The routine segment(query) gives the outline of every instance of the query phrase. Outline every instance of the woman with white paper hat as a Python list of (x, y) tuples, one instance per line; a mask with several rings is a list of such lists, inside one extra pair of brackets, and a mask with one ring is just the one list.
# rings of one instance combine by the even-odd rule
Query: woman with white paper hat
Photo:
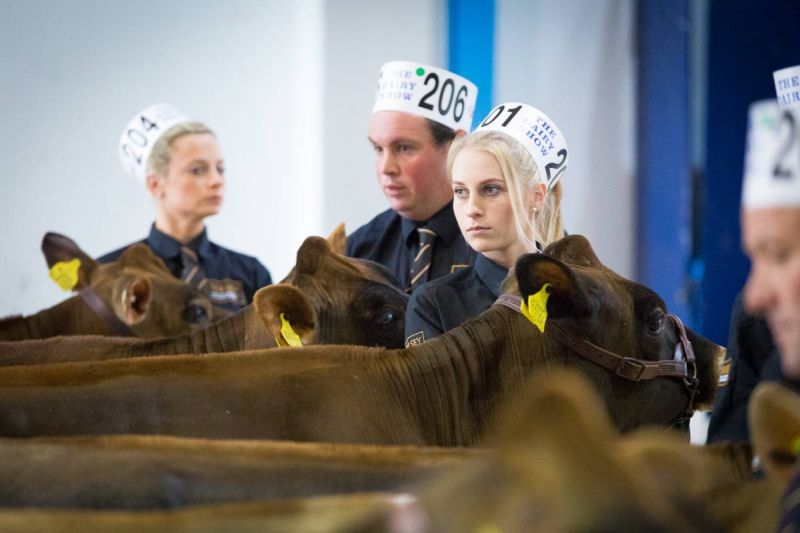
[[(255, 258), (222, 247), (208, 240), (204, 219), (220, 212), (224, 194), (224, 161), (215, 135), (205, 124), (190, 120), (170, 104), (157, 104), (147, 108), (133, 117), (123, 132), (119, 144), (120, 156), (124, 169), (144, 182), (156, 204), (157, 214), (148, 236), (143, 241), (162, 259), (173, 274), (206, 293), (214, 304), (234, 311), (251, 302), (254, 291), (271, 283), (271, 276), (265, 267)], [(127, 246), (99, 258), (101, 262), (115, 260)]]
[(486, 310), (500, 296), (500, 286), (510, 268), (522, 253), (532, 252), (564, 236), (560, 207), (561, 191), (560, 178), (568, 164), (568, 150), (564, 137), (554, 122), (541, 111), (529, 105), (512, 102), (496, 106), (473, 133), (454, 141), (448, 155), (448, 171), (454, 195), (453, 208), (461, 231), (466, 241), (478, 254), (474, 265), (425, 284), (412, 294), (406, 316), (406, 345), (417, 344), (455, 327)]

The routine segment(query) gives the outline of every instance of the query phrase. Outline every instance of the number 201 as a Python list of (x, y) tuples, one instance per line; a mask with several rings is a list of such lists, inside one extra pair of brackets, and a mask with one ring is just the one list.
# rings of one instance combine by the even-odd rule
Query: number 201
[[(461, 86), (456, 93), (455, 87), (455, 83), (451, 78), (447, 78), (442, 84), (439, 94), (437, 110), (442, 116), (448, 115), (452, 107), (453, 117), (457, 123), (462, 119), (465, 111), (465, 98), (468, 94), (468, 90), (466, 86)], [(433, 86), (428, 93), (423, 96), (418, 105), (423, 108), (433, 111), (435, 105), (427, 101), (434, 96), (439, 88), (440, 80), (438, 74), (431, 72), (425, 78), (423, 85), (427, 87), (431, 81)]]

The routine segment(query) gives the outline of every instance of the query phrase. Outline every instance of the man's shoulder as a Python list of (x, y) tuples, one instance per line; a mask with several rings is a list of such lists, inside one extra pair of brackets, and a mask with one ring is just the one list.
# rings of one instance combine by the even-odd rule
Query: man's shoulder
[(400, 215), (391, 209), (387, 210), (379, 214), (368, 222), (357, 229), (347, 237), (347, 256), (357, 256), (359, 248), (370, 247), (378, 241), (395, 225), (399, 226), (401, 219)]

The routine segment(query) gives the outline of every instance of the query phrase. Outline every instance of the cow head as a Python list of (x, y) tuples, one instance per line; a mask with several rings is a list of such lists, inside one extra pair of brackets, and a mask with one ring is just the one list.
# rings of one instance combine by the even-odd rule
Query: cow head
[(304, 343), (332, 343), (395, 347), (403, 347), (405, 309), (408, 298), (398, 287), (387, 270), (377, 263), (346, 257), (335, 251), (329, 242), (341, 249), (334, 233), (327, 241), (320, 237), (308, 237), (298, 250), (296, 265), (280, 284), (259, 289), (254, 298), (254, 307), (270, 333), (282, 344), (280, 331), (282, 326), (281, 314)]
[[(679, 330), (676, 324), (667, 319), (667, 309), (662, 299), (647, 287), (621, 277), (601, 264), (585, 237), (573, 235), (552, 244), (541, 254), (528, 254), (519, 259), (516, 266), (516, 274), (519, 291), (524, 301), (550, 284), (546, 308), (549, 319), (591, 343), (619, 355), (650, 361), (672, 361), (675, 357), (679, 339)], [(694, 401), (695, 408), (710, 408), (716, 391), (718, 367), (725, 350), (686, 328), (686, 334), (694, 349), (699, 384)], [(637, 425), (669, 419), (669, 413), (659, 411), (660, 406), (649, 406), (638, 414), (634, 399), (646, 389), (631, 381), (628, 385), (615, 381), (614, 390), (623, 390), (625, 394), (608, 394), (608, 402), (614, 402), (614, 411), (626, 413), (626, 417)], [(648, 385), (650, 393), (686, 395), (688, 403), (689, 391), (680, 378), (660, 378)], [(605, 380), (611, 389), (611, 379), (623, 380), (595, 364), (589, 364), (597, 381)]]
[(114, 262), (101, 264), (93, 260), (71, 239), (55, 233), (47, 233), (42, 242), (43, 253), (50, 268), (59, 263), (73, 262), (77, 271), (76, 283), (70, 288), (76, 292), (91, 289), (98, 295), (118, 319), (129, 326), (138, 337), (156, 337), (176, 335), (207, 326), (211, 320), (224, 316), (225, 312), (213, 307), (208, 299), (195, 289), (172, 276), (161, 259), (144, 244), (137, 244), (130, 247)]

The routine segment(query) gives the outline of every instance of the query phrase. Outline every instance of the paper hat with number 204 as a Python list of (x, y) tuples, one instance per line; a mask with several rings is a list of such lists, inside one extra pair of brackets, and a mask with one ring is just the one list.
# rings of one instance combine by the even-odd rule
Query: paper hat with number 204
[(381, 67), (373, 112), (384, 111), (400, 111), (424, 117), (442, 124), (454, 130), (470, 130), (474, 113), (478, 91), (477, 86), (465, 78), (441, 68), (408, 61), (391, 61)]
[(744, 180), (742, 194), (742, 208), (747, 209), (754, 209), (778, 207), (800, 207), (800, 107), (785, 107), (781, 109), (775, 99), (753, 102), (749, 108), (747, 140), (745, 157)]
[(552, 189), (568, 166), (568, 147), (564, 137), (557, 125), (543, 112), (532, 106), (516, 102), (507, 102), (494, 108), (476, 129), (474, 133), (482, 131), (497, 131), (507, 134), (522, 144), (533, 158), (544, 181), (547, 185), (548, 191)]
[(150, 106), (134, 116), (129, 122), (121, 135), (119, 143), (119, 155), (124, 171), (144, 181), (147, 175), (147, 163), (153, 147), (161, 136), (169, 129), (177, 124), (190, 121), (186, 116), (171, 104), (163, 103)]

